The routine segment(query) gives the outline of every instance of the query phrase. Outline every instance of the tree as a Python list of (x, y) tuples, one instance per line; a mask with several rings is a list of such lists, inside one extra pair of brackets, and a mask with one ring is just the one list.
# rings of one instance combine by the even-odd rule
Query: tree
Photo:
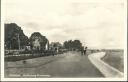
[(68, 49), (68, 41), (65, 41), (63, 44), (64, 48)]
[(81, 42), (78, 40), (74, 40), (73, 43), (73, 48), (76, 49), (80, 49), (82, 46)]
[(67, 40), (69, 41), (65, 41), (63, 44), (65, 48), (71, 50), (76, 49), (80, 50), (82, 47), (82, 43), (78, 40), (71, 41), (73, 40)]
[(21, 30), (21, 26), (20, 28), (17, 24), (13, 23), (9, 23), (11, 24), (5, 24), (5, 43), (6, 49), (19, 49), (19, 44), (20, 46), (20, 48), (24, 48), (28, 43), (28, 37), (24, 34), (22, 28)]

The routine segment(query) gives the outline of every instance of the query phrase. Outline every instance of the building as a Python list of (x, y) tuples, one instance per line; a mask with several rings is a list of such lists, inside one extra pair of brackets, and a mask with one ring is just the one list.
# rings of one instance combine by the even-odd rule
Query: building
[(53, 50), (57, 52), (59, 52), (59, 51), (62, 47), (62, 45), (58, 42), (51, 42), (50, 46), (49, 44), (49, 49), (52, 50)]
[(49, 48), (49, 42), (47, 38), (39, 33), (40, 32), (35, 32), (31, 35), (30, 40), (30, 45), (32, 50), (48, 50)]

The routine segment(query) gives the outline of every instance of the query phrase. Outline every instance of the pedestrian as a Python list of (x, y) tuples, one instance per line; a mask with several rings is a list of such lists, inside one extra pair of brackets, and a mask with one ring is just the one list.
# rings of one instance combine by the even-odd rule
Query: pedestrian
[(84, 55), (86, 55), (87, 47), (85, 47), (84, 51)]
[(83, 55), (86, 55), (86, 51), (85, 48), (83, 53), (85, 54)]

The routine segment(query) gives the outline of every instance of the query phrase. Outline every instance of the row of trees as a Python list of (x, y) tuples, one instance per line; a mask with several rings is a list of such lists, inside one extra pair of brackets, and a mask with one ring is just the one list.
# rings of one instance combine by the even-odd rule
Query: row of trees
[[(48, 39), (44, 36), (42, 35), (38, 32), (34, 32), (30, 37), (29, 39), (25, 34), (24, 34), (22, 29), (18, 25), (14, 23), (9, 23), (11, 24), (5, 24), (5, 49), (23, 49), (27, 46), (30, 46), (32, 50), (34, 47), (34, 41), (37, 39), (38, 40), (40, 45), (38, 46), (42, 49), (45, 49), (45, 47), (44, 47), (48, 41)], [(36, 42), (35, 44), (37, 44)]]
[[(44, 45), (45, 47), (48, 42), (49, 45), (49, 42), (47, 38), (39, 33), (40, 32), (34, 32), (30, 37), (29, 39), (25, 34), (24, 34), (22, 29), (18, 25), (14, 23), (9, 23), (11, 24), (5, 24), (5, 48), (8, 49), (19, 49), (19, 47), (20, 45), (20, 48), (24, 48), (24, 47), (29, 45), (33, 50), (34, 46), (33, 43), (36, 42), (35, 40), (39, 41), (35, 44), (35, 46), (36, 46), (42, 49), (45, 49)], [(82, 43), (78, 40), (69, 40), (64, 42), (62, 47), (69, 50), (78, 50), (82, 49)], [(56, 43), (55, 45), (55, 42), (53, 46), (51, 42), (51, 46), (54, 47), (60, 46), (60, 43)], [(39, 43), (41, 47), (38, 46), (38, 42), (39, 42)]]
[(64, 48), (68, 49), (69, 50), (81, 50), (82, 46), (82, 43), (78, 40), (73, 40), (75, 41), (71, 40), (67, 40), (69, 41), (65, 41), (64, 44)]

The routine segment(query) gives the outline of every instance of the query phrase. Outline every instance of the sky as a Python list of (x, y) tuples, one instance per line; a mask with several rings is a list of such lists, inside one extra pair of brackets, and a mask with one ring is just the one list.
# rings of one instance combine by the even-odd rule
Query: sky
[(4, 0), (5, 11), (5, 23), (15, 23), (22, 28), (25, 34), (29, 37), (30, 37), (33, 32), (39, 32), (43, 35), (47, 37), (50, 42), (58, 42), (62, 43), (67, 40), (73, 40), (78, 39), (82, 42), (84, 46), (88, 46), (90, 48), (104, 48), (117, 49), (124, 48), (124, 27), (126, 23), (125, 17), (126, 19), (125, 11), (124, 0)]

